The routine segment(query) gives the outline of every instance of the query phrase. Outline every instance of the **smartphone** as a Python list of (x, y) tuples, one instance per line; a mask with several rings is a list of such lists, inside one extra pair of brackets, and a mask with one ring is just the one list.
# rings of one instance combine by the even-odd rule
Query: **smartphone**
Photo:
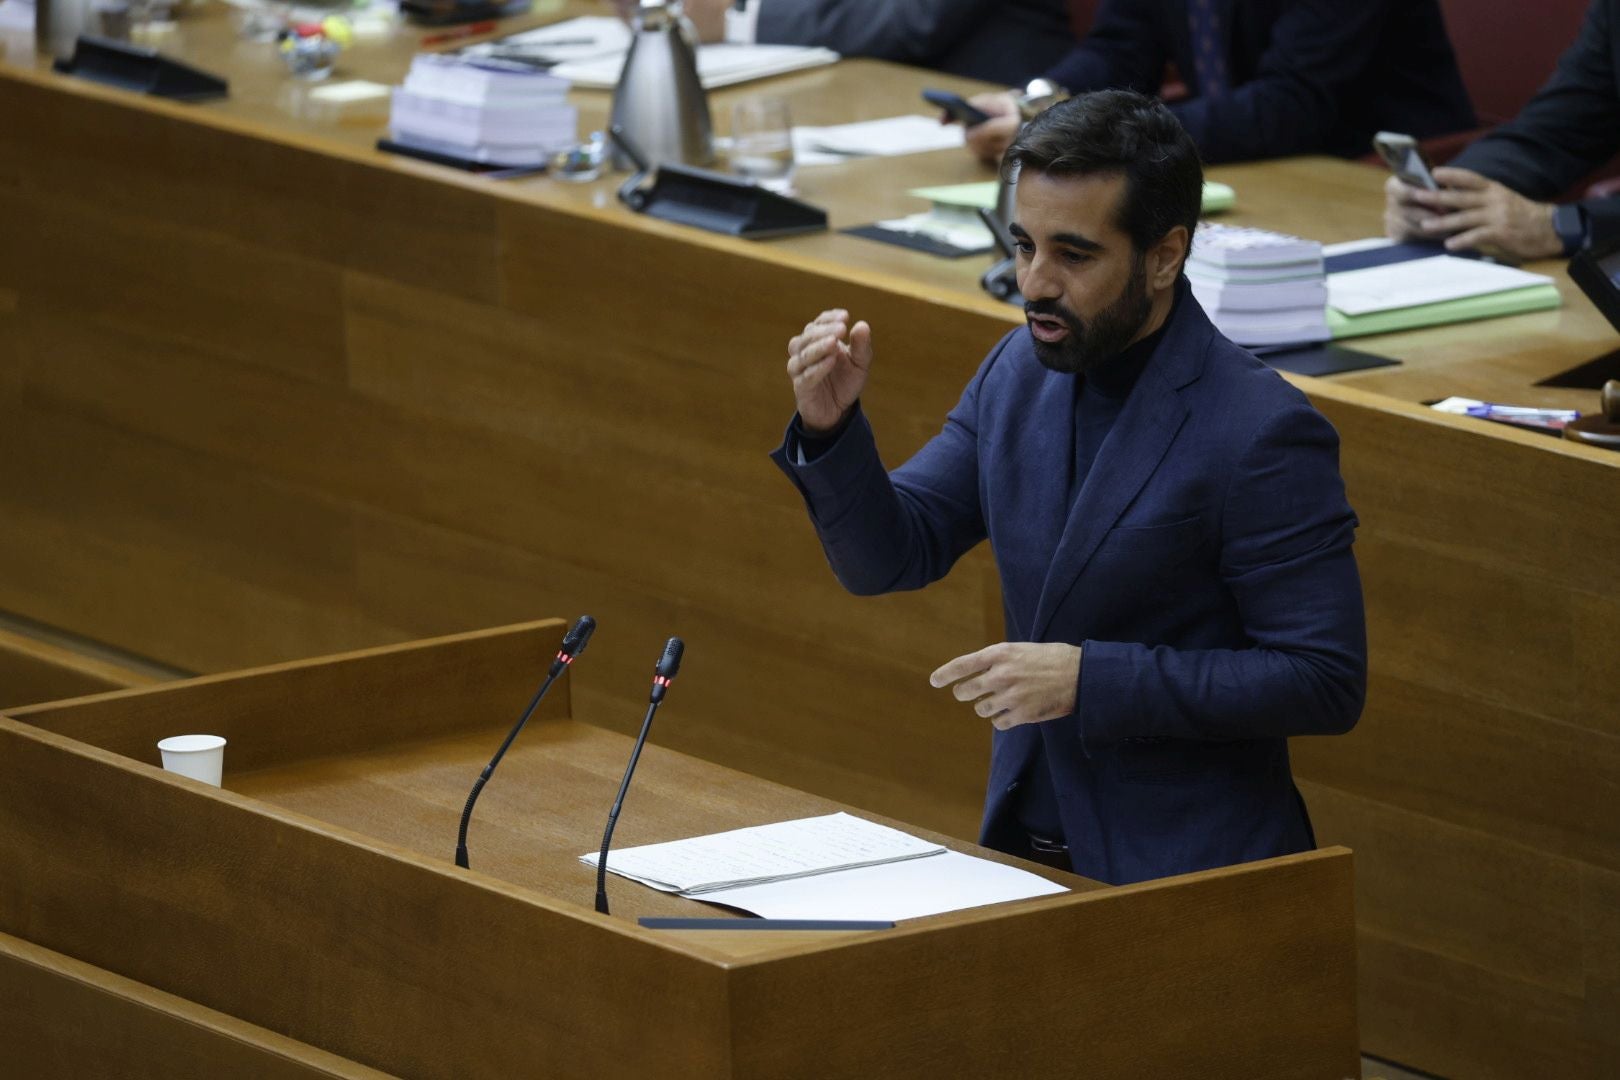
[(1415, 139), (1408, 135), (1389, 132), (1378, 132), (1373, 139), (1374, 148), (1397, 177), (1407, 184), (1433, 191), (1440, 189)]
[(927, 89), (922, 92), (923, 99), (944, 110), (951, 120), (960, 123), (965, 127), (971, 127), (991, 119), (989, 115), (973, 106), (958, 94), (941, 90)]

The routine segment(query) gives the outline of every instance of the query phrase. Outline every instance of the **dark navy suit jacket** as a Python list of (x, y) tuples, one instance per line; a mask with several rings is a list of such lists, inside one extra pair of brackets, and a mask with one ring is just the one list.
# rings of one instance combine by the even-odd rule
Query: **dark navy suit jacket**
[[(1620, 151), (1620, 0), (1593, 0), (1577, 39), (1562, 56), (1553, 75), (1518, 116), (1464, 150), (1450, 165), (1471, 169), (1500, 182), (1530, 199), (1551, 201)], [(1582, 199), (1588, 215), (1590, 243), (1605, 249), (1620, 240), (1620, 196)]]
[(822, 45), (848, 56), (870, 56), (990, 81), (1022, 85), (1060, 59), (1075, 43), (1064, 0), (757, 0), (761, 4), (757, 32), (759, 42)]
[(1072, 503), (1066, 490), (1075, 419), (1074, 376), (1053, 373), (1037, 363), (1027, 328), (1012, 332), (989, 354), (937, 436), (891, 475), (880, 462), (870, 427), (860, 413), (813, 462), (798, 465), (793, 433), (773, 457), (803, 493), (832, 567), (843, 585), (860, 595), (919, 588), (943, 576), (963, 553), (988, 536), (1002, 581), (1007, 640), (1078, 643), (1083, 649), (1076, 710), (1068, 717), (994, 733), (982, 843), (1015, 853), (1026, 849), (1010, 797), (1037, 744), (1044, 739), (1072, 864), (1080, 875), (1122, 883), (1310, 849), (1314, 837), (1288, 768), (1287, 736), (1347, 732), (1359, 716), (1365, 689), (1365, 632), (1360, 584), (1351, 550), (1355, 522), (1338, 473), (1336, 432), (1299, 392), (1216, 331), (1182, 285), (1167, 328)]
[(1174, 63), (1193, 96), (1171, 106), (1208, 163), (1310, 153), (1367, 154), (1373, 133), (1385, 129), (1423, 137), (1472, 128), (1476, 122), (1436, 0), (1215, 0), (1230, 91), (1211, 98), (1198, 83), (1186, 0), (1104, 0), (1085, 40), (1047, 74), (1073, 92), (1121, 87), (1151, 94), (1158, 91), (1167, 61)]

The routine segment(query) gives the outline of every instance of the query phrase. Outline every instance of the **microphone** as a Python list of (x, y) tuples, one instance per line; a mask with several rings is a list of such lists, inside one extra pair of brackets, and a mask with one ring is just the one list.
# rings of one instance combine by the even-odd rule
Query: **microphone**
[(534, 697), (475, 782), (470, 792), (461, 817), (455, 859), (456, 865), (461, 868), (469, 868), (467, 841), (468, 828), (475, 803), (500, 761), (554, 682), (584, 650), (596, 628), (596, 620), (587, 614), (579, 617), (567, 632), (545, 678)]
[(655, 674), (650, 695), (650, 703), (655, 705), (662, 702), (665, 692), (678, 672), (684, 651), (684, 642), (679, 638), (670, 638), (667, 642), (663, 653), (655, 666)]
[(608, 819), (597, 863), (596, 911), (605, 915), (609, 913), (606, 885), (607, 861), (611, 840), (633, 772), (649, 733), (653, 717), (679, 669), (684, 650), (684, 643), (679, 637), (672, 637), (667, 641), (662, 655), (655, 666), (655, 673), (649, 697), (649, 705)]

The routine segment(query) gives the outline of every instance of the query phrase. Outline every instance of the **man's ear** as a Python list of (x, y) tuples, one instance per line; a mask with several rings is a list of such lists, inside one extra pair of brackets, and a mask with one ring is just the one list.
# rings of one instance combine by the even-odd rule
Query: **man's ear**
[(1190, 243), (1190, 234), (1186, 226), (1178, 225), (1168, 231), (1147, 253), (1147, 269), (1151, 287), (1156, 291), (1171, 288), (1179, 274), (1187, 257)]

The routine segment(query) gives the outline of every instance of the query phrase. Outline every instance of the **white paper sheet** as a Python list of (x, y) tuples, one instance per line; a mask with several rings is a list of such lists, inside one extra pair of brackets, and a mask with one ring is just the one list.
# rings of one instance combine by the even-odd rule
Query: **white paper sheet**
[[(711, 90), (767, 77), (834, 63), (841, 57), (834, 51), (812, 46), (721, 44), (702, 45), (697, 52), (697, 64), (700, 80), (705, 89)], [(561, 63), (552, 69), (552, 74), (568, 79), (576, 88), (611, 89), (616, 85), (624, 64), (624, 52), (618, 52)]]
[(1336, 256), (1378, 249), (1392, 246), (1394, 241), (1386, 237), (1372, 237), (1324, 245), (1323, 252), (1325, 258), (1332, 258)]
[[(843, 868), (937, 855), (945, 851), (944, 847), (845, 813), (788, 821), (610, 852), (608, 870), (662, 890), (695, 897), (719, 888), (774, 879), (820, 874)], [(595, 868), (599, 854), (592, 852), (580, 856), (581, 861)]]
[(611, 55), (617, 58), (620, 64), (630, 42), (631, 31), (623, 21), (615, 17), (586, 16), (572, 19), (507, 36), (499, 40), (472, 45), (462, 50), (465, 55), (482, 55), (494, 52), (516, 52), (561, 63)]
[(967, 221), (927, 211), (901, 218), (878, 221), (875, 225), (890, 231), (922, 236), (950, 246), (967, 253), (987, 252), (994, 249), (994, 239), (988, 228), (978, 221)]
[(1349, 317), (1483, 295), (1552, 282), (1550, 277), (1488, 262), (1443, 255), (1328, 275), (1330, 306)]
[(989, 904), (1067, 892), (1065, 888), (1027, 871), (956, 852), (947, 852), (942, 855), (702, 894), (701, 900), (746, 910), (762, 917), (843, 920), (904, 920)]
[(903, 115), (881, 119), (826, 127), (795, 128), (796, 149), (802, 139), (807, 148), (841, 156), (891, 156), (963, 147), (965, 138), (961, 125), (941, 125), (937, 117)]

